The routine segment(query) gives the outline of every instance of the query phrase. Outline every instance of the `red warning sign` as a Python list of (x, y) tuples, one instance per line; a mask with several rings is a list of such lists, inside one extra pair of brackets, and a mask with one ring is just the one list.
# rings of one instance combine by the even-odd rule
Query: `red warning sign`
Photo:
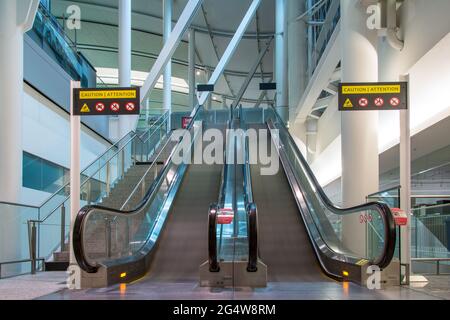
[(116, 112), (118, 112), (120, 108), (120, 104), (116, 102), (115, 102), (113, 103), (112, 103), (110, 107), (111, 111)]
[(134, 111), (135, 107), (135, 104), (131, 102), (127, 103), (125, 107), (127, 111)]
[(396, 107), (400, 105), (401, 101), (400, 98), (396, 97), (394, 97), (390, 99), (390, 104), (392, 107)]
[(384, 105), (384, 99), (380, 97), (379, 97), (374, 100), (374, 104), (378, 107), (383, 107)]
[(105, 109), (105, 105), (102, 103), (97, 103), (95, 108), (97, 112), (103, 112)]
[(366, 98), (363, 98), (359, 99), (359, 106), (363, 107), (367, 107), (369, 103), (369, 100)]

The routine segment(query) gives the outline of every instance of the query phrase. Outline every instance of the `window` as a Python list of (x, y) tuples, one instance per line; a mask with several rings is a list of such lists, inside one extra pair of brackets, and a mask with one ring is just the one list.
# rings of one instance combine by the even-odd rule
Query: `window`
[(23, 152), (23, 187), (46, 192), (54, 193), (66, 183), (68, 182), (69, 176), (69, 170), (63, 167), (26, 152)]

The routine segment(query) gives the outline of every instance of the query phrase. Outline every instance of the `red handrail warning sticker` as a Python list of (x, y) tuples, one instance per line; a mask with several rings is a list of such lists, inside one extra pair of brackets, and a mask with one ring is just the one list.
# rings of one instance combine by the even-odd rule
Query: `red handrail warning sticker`
[(222, 208), (218, 210), (217, 219), (217, 223), (220, 224), (231, 224), (234, 218), (234, 210), (231, 208)]

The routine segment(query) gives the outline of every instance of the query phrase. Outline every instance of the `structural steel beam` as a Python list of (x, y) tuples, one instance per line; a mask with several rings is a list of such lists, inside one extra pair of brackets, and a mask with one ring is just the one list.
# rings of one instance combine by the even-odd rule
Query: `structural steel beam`
[(242, 98), (259, 66), (263, 58), (268, 51), (270, 47), (272, 40), (271, 38), (266, 44), (266, 46), (261, 50), (257, 59), (252, 67), (249, 72), (246, 79), (245, 79), (237, 96), (233, 103), (233, 106), (238, 106)]
[(145, 101), (149, 94), (156, 84), (163, 70), (174, 53), (188, 27), (189, 27), (197, 12), (204, 0), (189, 0), (178, 20), (168, 40), (164, 45), (145, 82), (141, 90), (141, 102)]
[[(243, 36), (258, 8), (262, 0), (253, 0), (248, 10), (240, 24), (218, 64), (211, 77), (207, 84), (215, 85), (234, 53), (237, 48), (239, 43)], [(210, 93), (211, 92), (204, 92), (200, 97), (199, 102), (200, 106), (204, 104)]]

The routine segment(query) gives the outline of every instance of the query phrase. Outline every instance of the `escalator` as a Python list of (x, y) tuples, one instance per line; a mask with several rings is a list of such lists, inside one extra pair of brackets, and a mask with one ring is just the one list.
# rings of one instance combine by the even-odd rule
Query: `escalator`
[[(227, 159), (229, 150), (236, 158), (239, 150), (244, 150), (245, 158), (244, 164), (206, 165), (187, 165), (184, 157), (190, 157), (197, 146), (199, 122), (206, 128), (211, 127), (210, 115), (197, 106), (192, 113), (192, 118), (187, 131), (177, 138), (179, 142), (171, 151), (160, 170), (156, 169), (154, 181), (151, 186), (142, 185), (134, 190), (142, 193), (142, 201), (132, 210), (124, 211), (96, 206), (86, 206), (80, 211), (74, 223), (73, 242), (75, 256), (82, 271), (82, 287), (106, 287), (115, 283), (131, 282), (144, 277), (146, 282), (198, 282), (200, 269), (200, 286), (236, 286), (259, 287), (269, 282), (314, 282), (328, 279), (345, 280), (363, 283), (367, 266), (376, 266), (385, 271), (392, 265), (396, 241), (396, 232), (393, 217), (388, 206), (382, 203), (368, 203), (352, 208), (338, 208), (328, 199), (276, 111), (272, 109), (263, 112), (263, 121), (250, 125), (255, 129), (265, 129), (270, 133), (256, 142), (260, 147), (266, 144), (281, 167), (275, 175), (262, 175), (264, 165), (258, 162), (250, 166), (250, 142), (245, 136), (236, 144), (223, 150)], [(374, 219), (367, 224), (366, 253), (356, 253), (343, 244), (340, 223), (343, 218), (368, 213)], [(218, 225), (224, 209), (235, 212), (232, 225)], [(235, 120), (230, 116), (234, 129), (244, 129), (250, 127), (240, 112)], [(394, 269), (394, 283), (400, 274)], [(225, 124), (219, 128), (223, 131)]]
[(205, 217), (205, 209), (216, 199), (219, 188), (222, 165), (193, 165), (189, 166), (168, 218), (164, 230), (160, 236), (160, 240), (148, 273), (148, 280), (172, 282), (198, 281), (198, 266), (206, 259), (207, 244), (205, 240), (207, 236), (207, 221)]
[[(201, 130), (197, 130), (201, 124), (205, 128), (214, 127), (222, 131), (225, 126), (208, 123), (208, 113), (203, 111), (198, 105), (192, 113), (192, 120), (187, 130), (172, 139), (180, 142), (174, 146), (169, 143), (170, 151), (162, 150), (160, 154), (167, 154), (161, 167), (158, 155), (155, 159), (155, 173), (151, 166), (142, 177), (142, 184), (135, 188), (136, 195), (143, 192), (142, 199), (134, 209), (127, 211), (95, 206), (87, 206), (81, 209), (75, 221), (73, 235), (73, 242), (75, 257), (81, 270), (81, 288), (106, 287), (116, 283), (129, 283), (139, 279), (141, 283), (164, 282), (198, 282), (198, 268), (207, 256), (207, 228), (206, 209), (216, 198), (220, 187), (222, 165), (189, 164), (195, 150), (198, 146)], [(154, 182), (149, 186), (145, 185), (147, 174), (155, 174)]]
[(258, 207), (259, 231), (259, 253), (261, 258), (268, 267), (268, 282), (307, 282), (320, 281), (326, 278), (321, 271), (316, 258), (303, 223), (299, 214), (298, 208), (285, 175), (281, 168), (275, 176), (265, 176), (260, 174), (261, 165), (257, 164), (252, 166), (252, 179), (254, 200)]
[[(396, 232), (393, 216), (387, 205), (375, 202), (363, 204), (352, 208), (338, 208), (330, 201), (322, 189), (283, 122), (275, 110), (270, 108), (263, 116), (263, 122), (253, 121), (251, 127), (257, 130), (267, 130), (268, 134), (258, 136), (258, 147), (264, 146), (277, 156), (271, 158), (279, 163), (279, 170), (273, 175), (261, 174), (263, 166), (259, 160), (251, 166), (251, 171), (254, 201), (258, 209), (259, 230), (258, 235), (259, 256), (267, 266), (269, 282), (315, 282), (331, 279), (363, 283), (367, 277), (367, 267), (376, 266), (385, 271), (382, 275), (382, 283), (400, 284), (400, 266), (398, 260), (394, 258), (396, 243)], [(373, 218), (366, 224), (365, 238), (357, 241), (365, 241), (366, 252), (355, 253), (342, 240), (342, 221), (348, 217), (357, 218), (361, 214), (366, 214)]]

